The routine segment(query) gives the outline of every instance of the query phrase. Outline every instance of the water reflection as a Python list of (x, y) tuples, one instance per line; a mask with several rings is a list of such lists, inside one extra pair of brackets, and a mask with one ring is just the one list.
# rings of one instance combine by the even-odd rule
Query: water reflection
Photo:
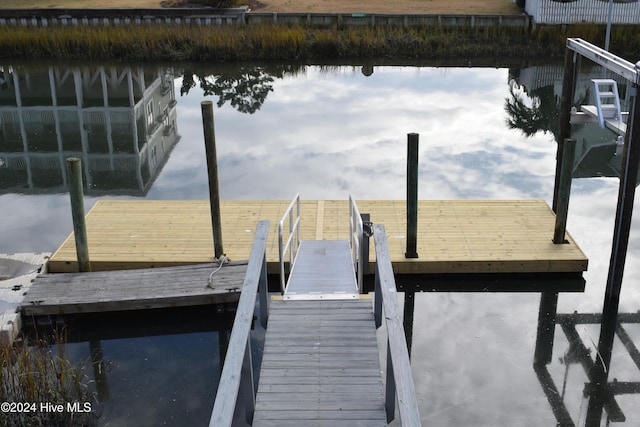
[[(549, 312), (544, 312), (541, 305), (537, 345), (546, 347), (542, 352), (547, 360), (538, 360), (534, 365), (534, 369), (559, 425), (564, 426), (575, 426), (596, 427), (612, 423), (633, 422), (638, 419), (637, 405), (629, 404), (640, 391), (640, 353), (634, 341), (638, 342), (637, 332), (640, 321), (640, 313), (581, 313), (561, 314), (549, 316)], [(547, 331), (555, 330), (556, 321), (564, 335), (549, 344), (540, 342)], [(596, 326), (600, 326), (600, 339), (597, 347), (586, 328), (593, 332)], [(555, 361), (551, 356), (554, 346), (557, 348)], [(614, 342), (617, 349), (614, 355)]]
[[(0, 252), (55, 250), (71, 230), (68, 198), (65, 192), (64, 156), (84, 156), (88, 186), (87, 209), (101, 196), (143, 196), (148, 199), (207, 199), (208, 191), (199, 102), (209, 98), (219, 105), (215, 114), (222, 199), (288, 199), (299, 191), (308, 199), (345, 199), (348, 191), (362, 199), (400, 199), (404, 197), (406, 132), (421, 134), (419, 198), (428, 199), (551, 199), (555, 163), (554, 122), (562, 73), (560, 65), (471, 68), (392, 66), (337, 66), (219, 65), (208, 67), (175, 64), (169, 67), (103, 66), (47, 67), (1, 66), (0, 147)], [(531, 365), (537, 347), (540, 283), (525, 283), (533, 293), (508, 293), (524, 284), (488, 279), (485, 285), (458, 282), (466, 292), (416, 293), (406, 299), (406, 310), (415, 309), (412, 333), (412, 363), (424, 426), (551, 426), (561, 422), (550, 408), (548, 394)], [(129, 422), (136, 425), (199, 425), (210, 414), (224, 339), (217, 331), (176, 331), (175, 335), (157, 335), (146, 330), (135, 336), (110, 336), (110, 321), (102, 321), (103, 331), (66, 346), (78, 360), (90, 359), (98, 372), (107, 372), (108, 404), (104, 419), (113, 425)], [(618, 186), (615, 150), (608, 150), (615, 135), (594, 125), (575, 126), (580, 151), (573, 176), (597, 178), (574, 180), (568, 228), (590, 259), (585, 293), (561, 293), (556, 300), (560, 313), (595, 313), (601, 310)], [(587, 375), (579, 366), (580, 349), (559, 332), (550, 339), (551, 362), (545, 366), (574, 423), (589, 403), (582, 398)], [(608, 381), (625, 378), (618, 390), (629, 390), (629, 383), (639, 379), (638, 370), (616, 340)], [(593, 324), (579, 324), (576, 328), (593, 361), (599, 330)], [(165, 126), (146, 114), (165, 111), (146, 99), (160, 99), (175, 122), (174, 134), (164, 135)], [(636, 310), (640, 299), (636, 286), (624, 286), (621, 306), (625, 313)], [(615, 395), (631, 426), (638, 419), (628, 395)], [(634, 284), (640, 276), (640, 263), (627, 263), (625, 283)], [(640, 255), (637, 239), (631, 239), (628, 257), (636, 260)], [(640, 342), (640, 327), (624, 325), (634, 343)], [(119, 154), (133, 166), (118, 170)], [(487, 285), (504, 287), (497, 293), (482, 292)], [(180, 423), (187, 410), (199, 417)], [(47, 158), (47, 169), (36, 169), (40, 158)], [(445, 290), (444, 284), (434, 281), (432, 289)], [(585, 67), (583, 80), (592, 75)], [(511, 102), (514, 112), (504, 109)]]
[(276, 78), (282, 79), (285, 74), (294, 75), (303, 72), (304, 66), (274, 64), (269, 66), (262, 66), (248, 65), (217, 67), (214, 72), (209, 68), (204, 69), (200, 66), (195, 65), (185, 69), (182, 78), (182, 84), (180, 90), (180, 95), (186, 95), (198, 84), (204, 96), (216, 95), (218, 99), (217, 106), (221, 107), (227, 102), (241, 113), (252, 114), (259, 110), (266, 100), (268, 94), (274, 90), (273, 83)]
[(145, 195), (160, 172), (172, 149), (179, 139), (176, 116), (176, 106), (173, 71), (166, 68), (84, 66), (80, 67), (54, 66), (34, 69), (10, 66), (0, 66), (0, 191), (34, 194), (64, 192), (67, 187), (66, 157), (79, 157), (83, 161), (85, 188), (89, 195), (114, 194)]
[[(88, 367), (86, 372), (91, 380), (90, 387), (96, 398), (93, 407), (99, 415), (98, 426), (122, 425), (149, 426), (167, 425), (176, 426), (207, 425), (210, 415), (227, 349), (229, 336), (235, 313), (228, 307), (218, 306), (181, 309), (147, 310), (143, 312), (126, 312), (52, 317), (48, 326), (41, 321), (37, 328), (29, 326), (27, 330), (30, 341), (48, 339), (53, 342), (62, 340), (62, 344), (52, 346), (53, 350), (77, 363)], [(255, 370), (259, 366), (264, 338), (264, 331), (257, 323), (251, 334)], [(244, 413), (241, 406), (237, 410), (235, 426), (245, 426)]]

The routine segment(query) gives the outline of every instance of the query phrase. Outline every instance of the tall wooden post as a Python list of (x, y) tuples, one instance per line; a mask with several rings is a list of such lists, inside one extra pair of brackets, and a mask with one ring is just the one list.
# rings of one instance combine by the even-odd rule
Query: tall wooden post
[(575, 90), (576, 74), (578, 57), (577, 53), (567, 47), (565, 54), (562, 89), (560, 102), (559, 121), (559, 131), (556, 137), (558, 146), (556, 158), (556, 166), (554, 192), (552, 206), (552, 211), (557, 212), (557, 204), (559, 196), (560, 179), (561, 171), (563, 167), (564, 144), (566, 139), (571, 137), (571, 124), (570, 126), (571, 111)]
[(68, 158), (67, 162), (69, 177), (70, 198), (76, 250), (79, 272), (91, 272), (91, 266), (89, 257), (88, 242), (85, 218), (83, 190), (81, 162), (80, 158)]
[(210, 203), (215, 258), (218, 259), (224, 254), (222, 236), (222, 232), (220, 208), (220, 199), (218, 178), (217, 159), (214, 124), (213, 107), (212, 101), (203, 101), (201, 105), (205, 145), (208, 171)]
[(419, 135), (416, 133), (408, 133), (407, 156), (407, 198), (406, 202), (407, 206), (407, 234), (405, 258), (418, 258), (417, 250), (418, 208), (418, 171)]
[(558, 183), (556, 207), (556, 217), (553, 241), (555, 245), (565, 243), (566, 226), (568, 214), (570, 194), (572, 181), (572, 175), (575, 153), (576, 143), (575, 139), (566, 138), (564, 144), (562, 156), (560, 176)]

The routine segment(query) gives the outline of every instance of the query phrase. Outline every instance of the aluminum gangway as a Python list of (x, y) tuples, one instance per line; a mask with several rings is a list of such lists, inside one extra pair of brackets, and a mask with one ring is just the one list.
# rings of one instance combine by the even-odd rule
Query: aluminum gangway
[[(370, 225), (376, 246), (375, 299), (362, 294), (364, 225), (355, 202), (350, 196), (350, 240), (308, 241), (300, 240), (300, 199), (298, 194), (290, 204), (279, 224), (278, 235), (281, 263), (281, 295), (268, 300), (263, 295), (260, 304), (261, 322), (267, 326), (257, 392), (254, 388), (249, 332), (259, 285), (262, 295), (267, 291), (265, 253), (267, 233), (263, 221), (258, 228), (248, 269), (209, 426), (231, 426), (234, 414), (242, 406), (249, 424), (257, 427), (280, 426), (301, 426), (362, 427), (385, 426), (395, 418), (397, 401), (399, 417), (403, 426), (421, 426), (394, 277), (383, 224)], [(384, 320), (386, 328), (386, 368), (381, 370), (377, 330)], [(290, 275), (286, 275), (285, 258), (288, 254)], [(240, 393), (242, 405), (237, 405)]]

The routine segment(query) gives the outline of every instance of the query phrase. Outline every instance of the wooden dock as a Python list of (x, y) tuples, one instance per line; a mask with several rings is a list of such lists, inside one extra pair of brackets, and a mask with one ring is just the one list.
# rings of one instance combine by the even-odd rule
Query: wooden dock
[[(351, 266), (352, 256), (349, 250), (343, 251), (337, 241), (312, 241), (313, 245), (301, 244), (283, 297), (268, 302), (265, 298), (267, 285), (266, 260), (269, 221), (259, 221), (248, 266), (211, 417), (208, 427), (231, 427), (238, 398), (242, 395), (248, 423), (257, 427), (283, 426), (340, 427), (382, 427), (395, 418), (395, 401), (402, 426), (417, 427), (421, 424), (397, 296), (395, 281), (391, 265), (384, 226), (375, 224), (375, 250), (379, 260), (376, 266), (376, 304), (367, 296), (351, 297), (357, 283)], [(260, 295), (260, 321), (267, 328), (257, 393), (254, 388), (250, 327), (256, 308), (256, 298)], [(376, 330), (384, 322), (387, 330), (386, 381), (383, 386)], [(332, 268), (333, 262), (318, 274), (316, 264), (322, 264), (330, 250), (346, 260), (350, 268)], [(297, 282), (318, 275), (310, 286)], [(305, 298), (287, 299), (290, 286), (295, 297)], [(298, 264), (298, 257), (315, 259)]]
[[(203, 264), (173, 267), (146, 269), (108, 271), (103, 272), (43, 274), (36, 277), (24, 298), (21, 309), (24, 316), (88, 313), (190, 306), (198, 305), (236, 303), (239, 299), (241, 287), (247, 267), (245, 261), (225, 265), (217, 272), (217, 264)], [(209, 286), (210, 275), (212, 279)]]
[(271, 301), (269, 318), (255, 407), (253, 427), (300, 426), (363, 427), (386, 426), (385, 400), (376, 337), (376, 330), (371, 299), (350, 300), (317, 300)]
[[(419, 201), (417, 259), (408, 259), (404, 256), (406, 240), (406, 209), (404, 200), (357, 200), (360, 212), (369, 213), (372, 222), (385, 224), (389, 238), (391, 260), (395, 274), (583, 272), (587, 267), (587, 258), (572, 238), (567, 234), (568, 244), (556, 245), (552, 243), (555, 215), (543, 200), (489, 201), (447, 201), (427, 200)], [(97, 202), (87, 215), (89, 250), (93, 271), (171, 266), (212, 262), (213, 248), (209, 201), (102, 200)], [(247, 259), (250, 253), (253, 235), (258, 220), (267, 219), (276, 224), (291, 201), (227, 201), (221, 203), (224, 251), (231, 260)], [(306, 240), (348, 240), (348, 201), (317, 200), (303, 201), (301, 208), (301, 239)], [(48, 268), (52, 273), (77, 271), (74, 240), (71, 234), (50, 259)], [(270, 274), (278, 271), (277, 227), (272, 227), (267, 244), (267, 263)], [(375, 252), (371, 248), (369, 272), (374, 270)]]

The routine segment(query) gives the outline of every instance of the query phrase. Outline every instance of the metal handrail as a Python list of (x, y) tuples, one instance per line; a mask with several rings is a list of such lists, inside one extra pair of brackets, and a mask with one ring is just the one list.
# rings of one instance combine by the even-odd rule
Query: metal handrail
[(259, 294), (260, 322), (266, 328), (268, 312), (267, 270), (266, 257), (266, 247), (270, 222), (264, 219), (258, 223), (250, 256), (237, 308), (232, 330), (211, 416), (208, 427), (231, 427), (240, 388), (244, 391), (242, 398), (245, 403), (247, 419), (252, 420), (255, 405), (255, 393), (251, 357), (250, 333), (256, 306), (256, 299)]
[(363, 221), (360, 213), (354, 198), (349, 193), (349, 225), (350, 245), (352, 253), (352, 259), (357, 276), (357, 282), (359, 293), (363, 293), (363, 271), (364, 273), (363, 261), (364, 257), (362, 252), (364, 249), (363, 241), (364, 237), (363, 226)]
[[(300, 233), (299, 229), (300, 221), (300, 196), (298, 192), (292, 200), (279, 222), (278, 227), (278, 247), (279, 253), (280, 275), (281, 292), (283, 295), (286, 289), (287, 282), (285, 278), (284, 259), (285, 255), (289, 250), (289, 270), (291, 271), (300, 242)], [(288, 216), (289, 222), (288, 236), (285, 243), (283, 245), (283, 239), (284, 223)], [(294, 205), (296, 208), (295, 222), (292, 215)], [(291, 245), (292, 241), (296, 244)]]
[[(395, 279), (391, 262), (385, 228), (382, 224), (373, 224), (376, 261), (374, 312), (376, 327), (381, 326), (384, 317), (387, 331), (387, 370), (385, 398), (385, 405), (388, 423), (394, 419), (396, 399), (402, 427), (421, 427), (421, 422), (409, 358), (408, 350), (403, 325), (403, 320), (397, 295)], [(381, 315), (384, 307), (384, 316)]]

